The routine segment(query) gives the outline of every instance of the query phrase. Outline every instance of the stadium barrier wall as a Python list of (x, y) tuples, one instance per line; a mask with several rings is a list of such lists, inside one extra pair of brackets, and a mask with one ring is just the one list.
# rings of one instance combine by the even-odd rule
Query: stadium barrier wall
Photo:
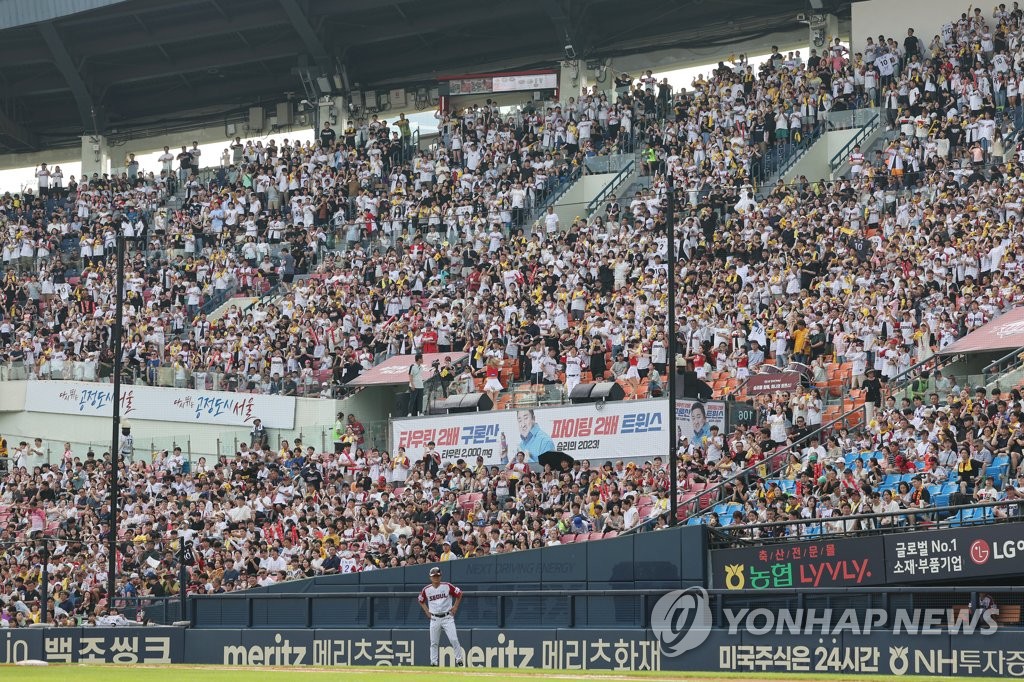
[[(695, 648), (673, 656), (673, 635), (651, 630), (533, 628), (529, 629), (459, 628), (459, 636), (470, 668), (519, 668), (584, 670), (787, 673), (803, 672), (854, 675), (981, 675), (1010, 678), (1024, 678), (1024, 647), (1019, 632), (998, 632), (986, 636), (943, 633), (895, 638), (891, 632), (874, 631), (869, 634), (838, 633), (831, 636), (779, 634), (735, 634), (713, 629)], [(428, 665), (429, 643), (425, 619), (417, 629), (215, 630), (173, 628), (83, 628), (19, 629), (0, 631), (0, 664), (39, 659), (50, 663), (207, 664), (240, 666), (303, 665), (332, 666), (365, 665), (389, 666)], [(440, 652), (441, 665), (454, 665), (454, 653), (446, 641)]]
[[(687, 526), (650, 533), (631, 534), (600, 541), (577, 543), (441, 563), (446, 579), (467, 591), (542, 590), (552, 591), (676, 589), (704, 585), (707, 573), (707, 529), (701, 526)], [(339, 616), (337, 608), (313, 606), (314, 611), (307, 622), (305, 593), (418, 592), (428, 581), (429, 564), (293, 581), (228, 595), (206, 595), (189, 598), (192, 621), (196, 627), (280, 627), (285, 613), (292, 623), (317, 627), (338, 624), (331, 620)], [(538, 597), (527, 607), (508, 607), (503, 625), (532, 627), (544, 623), (536, 620), (542, 598)], [(601, 605), (578, 601), (574, 615), (576, 626), (609, 625)], [(417, 610), (391, 611), (383, 599), (379, 603), (391, 622), (381, 622), (387, 626), (402, 626), (419, 618)], [(354, 613), (352, 625), (365, 625), (364, 620)], [(155, 609), (147, 608), (147, 615), (159, 619)], [(492, 619), (477, 623), (491, 625)], [(281, 598), (294, 594), (294, 600)]]

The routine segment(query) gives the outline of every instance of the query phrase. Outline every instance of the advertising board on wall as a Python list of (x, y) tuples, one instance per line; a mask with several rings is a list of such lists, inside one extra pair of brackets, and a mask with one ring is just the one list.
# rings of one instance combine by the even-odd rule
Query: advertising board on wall
[[(894, 638), (890, 632), (874, 631), (869, 634), (843, 632), (826, 636), (770, 633), (761, 635), (733, 634), (726, 630), (705, 631), (694, 649), (676, 651), (672, 633), (651, 629), (613, 629), (583, 630), (544, 628), (521, 630), (477, 628), (458, 631), (468, 668), (497, 670), (503, 668), (554, 670), (653, 671), (763, 673), (828, 673), (848, 676), (961, 675), (1024, 679), (1024, 646), (1014, 632), (997, 632), (987, 636), (955, 636), (932, 634)], [(13, 629), (0, 633), (0, 665), (32, 660), (50, 663), (169, 664), (241, 666), (425, 666), (429, 664), (428, 629), (346, 629), (205, 630), (168, 628), (87, 628)], [(455, 653), (446, 641), (438, 653), (441, 667), (454, 667)]]
[(898, 585), (953, 580), (963, 581), (1002, 576), (1018, 576), (1024, 554), (1024, 528), (1020, 522), (982, 525), (923, 533), (894, 533), (877, 536), (826, 539), (714, 550), (710, 551), (712, 571), (711, 587), (732, 590), (762, 590), (811, 587), (851, 587), (877, 585)]
[[(517, 452), (524, 451), (528, 462), (536, 462), (541, 454), (552, 450), (564, 452), (577, 459), (598, 459), (664, 455), (668, 448), (668, 402), (664, 400), (597, 403), (545, 408), (523, 408), (393, 420), (391, 448), (404, 447), (410, 459), (418, 459), (429, 442), (434, 442), (444, 461), (473, 460), (480, 455), (487, 465), (502, 465), (515, 458)], [(680, 435), (691, 439), (708, 437), (712, 425), (725, 432), (725, 408), (722, 402), (702, 403), (690, 400), (677, 401), (677, 428)]]
[(938, 579), (974, 579), (1019, 573), (1024, 557), (1024, 539), (1021, 535), (1021, 525), (1012, 524), (995, 524), (951, 530), (930, 532), (923, 539), (905, 535), (885, 536), (885, 560), (887, 580), (891, 583), (917, 583), (934, 581)]
[(882, 539), (877, 537), (870, 538), (823, 540), (718, 550), (712, 552), (712, 587), (732, 590), (760, 590), (881, 585), (885, 583), (885, 571), (882, 561)]
[[(120, 414), (123, 419), (133, 419), (250, 427), (254, 419), (259, 418), (265, 427), (287, 429), (294, 428), (296, 401), (294, 397), (161, 387), (121, 385)], [(109, 384), (65, 381), (28, 381), (26, 387), (25, 411), (101, 417), (112, 417), (113, 387)]]

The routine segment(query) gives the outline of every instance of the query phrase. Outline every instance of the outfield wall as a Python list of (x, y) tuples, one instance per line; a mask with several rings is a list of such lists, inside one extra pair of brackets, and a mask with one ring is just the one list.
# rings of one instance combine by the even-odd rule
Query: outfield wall
[[(590, 590), (670, 590), (704, 585), (707, 574), (707, 530), (702, 526), (687, 526), (655, 532), (635, 534), (604, 540), (570, 544), (438, 564), (445, 570), (445, 579), (468, 591), (539, 590), (568, 592)], [(428, 581), (429, 564), (288, 582), (229, 595), (198, 596), (190, 599), (193, 622), (197, 627), (280, 627), (284, 622), (304, 627), (366, 625), (354, 610), (307, 603), (304, 593), (337, 593), (341, 596), (369, 592), (418, 592)], [(505, 602), (509, 617), (501, 621), (503, 625), (531, 627), (546, 624), (536, 616), (545, 612), (541, 607), (570, 609), (576, 627), (619, 625), (634, 625), (635, 605), (623, 604), (621, 598), (579, 599), (572, 605), (538, 596)], [(419, 617), (416, 610), (380, 599), (381, 614), (375, 618), (374, 627), (403, 626)], [(615, 621), (606, 621), (606, 613), (620, 614)], [(147, 613), (157, 618), (155, 609), (147, 609)], [(359, 619), (341, 622), (338, 618)]]
[[(1001, 631), (988, 636), (946, 633), (895, 638), (891, 632), (876, 631), (866, 635), (847, 632), (826, 637), (818, 635), (732, 634), (714, 629), (695, 649), (671, 656), (673, 638), (653, 630), (505, 629), (459, 629), (459, 636), (470, 668), (499, 668), (696, 671), (790, 674), (800, 672), (858, 675), (964, 675), (1024, 678), (1024, 648), (1019, 631)], [(334, 666), (361, 665), (401, 666), (430, 664), (426, 620), (418, 629), (370, 630), (213, 630), (170, 628), (21, 629), (0, 631), (0, 664), (39, 659), (52, 663), (87, 663), (210, 664), (240, 666), (301, 665)], [(441, 664), (449, 666), (455, 662), (451, 647), (441, 647)]]

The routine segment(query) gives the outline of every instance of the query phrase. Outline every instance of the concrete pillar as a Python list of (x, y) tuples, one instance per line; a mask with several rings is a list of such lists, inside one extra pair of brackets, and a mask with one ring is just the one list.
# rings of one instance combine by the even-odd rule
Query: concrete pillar
[(91, 178), (94, 173), (102, 175), (110, 172), (110, 151), (106, 138), (102, 136), (85, 135), (81, 139), (82, 178)]
[(578, 98), (586, 78), (585, 62), (581, 60), (564, 60), (559, 63), (558, 100), (562, 102), (568, 101), (569, 97)]
[[(830, 46), (839, 35), (839, 18), (833, 14), (811, 14), (809, 25), (809, 48), (805, 54), (802, 50), (801, 56), (805, 62), (810, 55), (809, 49), (814, 49), (819, 56), (825, 57)], [(851, 52), (856, 51), (851, 44)]]

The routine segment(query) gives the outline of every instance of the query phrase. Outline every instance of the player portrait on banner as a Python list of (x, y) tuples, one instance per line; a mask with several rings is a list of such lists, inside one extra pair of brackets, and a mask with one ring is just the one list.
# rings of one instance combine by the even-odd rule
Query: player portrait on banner
[(536, 414), (533, 409), (524, 409), (518, 411), (516, 415), (520, 438), (519, 450), (526, 453), (528, 462), (536, 462), (541, 454), (555, 449), (554, 443), (550, 435), (541, 428), (537, 421)]

